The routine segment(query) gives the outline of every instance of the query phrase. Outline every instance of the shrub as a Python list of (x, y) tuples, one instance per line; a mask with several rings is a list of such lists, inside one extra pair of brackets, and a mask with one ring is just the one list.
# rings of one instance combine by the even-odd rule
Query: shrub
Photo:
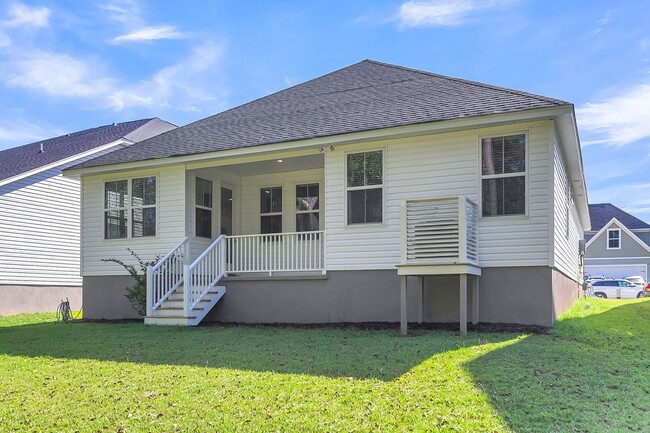
[(125, 296), (130, 302), (136, 312), (143, 317), (146, 315), (147, 273), (148, 266), (152, 266), (158, 262), (160, 257), (159, 255), (150, 261), (143, 260), (139, 255), (129, 248), (127, 250), (138, 262), (141, 273), (139, 273), (135, 265), (128, 265), (116, 258), (102, 259), (102, 261), (116, 263), (124, 267), (135, 281), (135, 284), (131, 287), (125, 287)]

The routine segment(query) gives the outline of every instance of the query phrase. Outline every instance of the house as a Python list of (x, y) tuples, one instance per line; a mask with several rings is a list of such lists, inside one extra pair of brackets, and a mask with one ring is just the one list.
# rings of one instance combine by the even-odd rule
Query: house
[(0, 152), (0, 315), (45, 311), (55, 311), (62, 299), (69, 298), (73, 308), (81, 308), (80, 245), (80, 179), (61, 176), (62, 169), (127, 146), (176, 127), (167, 122), (154, 118), (103, 126), (40, 141)]
[(556, 317), (579, 296), (580, 261), (579, 242), (590, 225), (587, 198), (573, 105), (561, 100), (367, 60), (253, 101), (79, 165), (67, 171), (81, 177), (83, 186), (82, 263), (85, 317), (111, 319), (135, 316), (122, 291), (133, 283), (120, 267), (101, 259), (131, 260), (126, 247), (149, 259), (165, 256), (149, 273), (147, 323), (196, 324), (203, 319), (225, 322), (272, 323), (399, 322), (404, 333), (408, 322), (459, 322), (463, 331), (469, 321), (552, 325)]
[(650, 263), (650, 224), (645, 222), (609, 203), (589, 204), (591, 219), (591, 231), (585, 231), (586, 249), (584, 261), (585, 273), (594, 276), (601, 276), (619, 278), (636, 275), (642, 276), (647, 282), (648, 270)]

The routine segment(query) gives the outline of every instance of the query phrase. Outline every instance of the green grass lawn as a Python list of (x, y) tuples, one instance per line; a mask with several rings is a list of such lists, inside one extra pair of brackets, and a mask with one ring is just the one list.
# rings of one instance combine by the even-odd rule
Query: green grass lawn
[(0, 318), (0, 432), (125, 432), (330, 431), (597, 432), (646, 431), (650, 423), (650, 300), (627, 301), (583, 299), (567, 312), (549, 335), (485, 334), (471, 333), (465, 338), (452, 332), (419, 330), (404, 338), (394, 331), (276, 327), (218, 327), (180, 328), (146, 327), (140, 324), (56, 323), (53, 315), (25, 315)]

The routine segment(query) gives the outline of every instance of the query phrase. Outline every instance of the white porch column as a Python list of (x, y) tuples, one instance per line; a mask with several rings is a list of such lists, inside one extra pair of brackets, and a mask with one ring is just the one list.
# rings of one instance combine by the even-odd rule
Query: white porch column
[(479, 284), (480, 276), (473, 276), (472, 295), (472, 324), (479, 324)]
[(461, 274), (460, 279), (460, 331), (462, 335), (467, 335), (467, 274)]
[(406, 302), (407, 276), (400, 276), (400, 329), (402, 335), (407, 335), (407, 309)]

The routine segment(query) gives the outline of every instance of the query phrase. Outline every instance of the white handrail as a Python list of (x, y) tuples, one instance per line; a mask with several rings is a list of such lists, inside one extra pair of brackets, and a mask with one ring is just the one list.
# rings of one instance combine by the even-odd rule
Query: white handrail
[(219, 281), (226, 273), (227, 269), (226, 258), (226, 235), (221, 235), (191, 264), (184, 267), (184, 304), (186, 316), (190, 316), (190, 312), (196, 305), (200, 303), (207, 294)]
[(312, 231), (308, 232), (298, 232), (227, 236), (228, 273), (266, 273), (270, 275), (276, 272), (284, 272), (311, 271), (324, 273), (324, 231)]
[(154, 265), (147, 268), (147, 315), (152, 316), (154, 311), (159, 308), (162, 304), (170, 295), (183, 282), (184, 268), (185, 263), (189, 258), (189, 239), (187, 236), (167, 254)]

